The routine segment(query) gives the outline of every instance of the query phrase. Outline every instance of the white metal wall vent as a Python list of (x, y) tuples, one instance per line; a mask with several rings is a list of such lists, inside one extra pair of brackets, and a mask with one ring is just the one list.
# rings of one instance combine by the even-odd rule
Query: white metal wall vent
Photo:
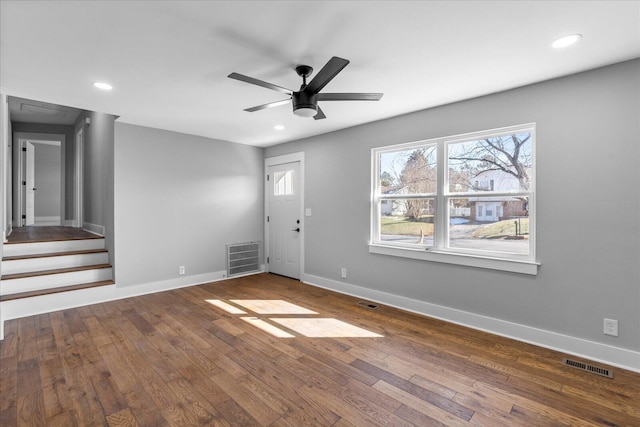
[(260, 264), (259, 259), (261, 242), (246, 242), (242, 243), (227, 244), (227, 276), (232, 277), (237, 275), (260, 271)]

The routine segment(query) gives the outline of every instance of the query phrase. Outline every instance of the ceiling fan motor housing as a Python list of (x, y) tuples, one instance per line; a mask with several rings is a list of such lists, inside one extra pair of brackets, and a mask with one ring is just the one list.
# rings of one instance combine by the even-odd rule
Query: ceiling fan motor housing
[(302, 91), (300, 92), (293, 92), (292, 97), (293, 112), (298, 115), (309, 116), (309, 114), (300, 114), (301, 112), (295, 113), (299, 110), (303, 109), (317, 111), (317, 94), (310, 93)]

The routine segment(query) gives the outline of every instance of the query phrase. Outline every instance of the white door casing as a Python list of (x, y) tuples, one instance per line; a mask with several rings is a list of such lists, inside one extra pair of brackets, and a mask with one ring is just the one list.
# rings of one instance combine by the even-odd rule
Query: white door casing
[(25, 188), (25, 216), (26, 218), (25, 225), (33, 225), (35, 222), (35, 193), (36, 189), (35, 184), (35, 145), (29, 141), (25, 142), (26, 155), (25, 180), (26, 183)]
[(303, 216), (304, 196), (304, 157), (302, 152), (294, 154), (265, 159), (265, 167), (268, 178), (265, 187), (265, 209), (266, 215), (265, 230), (267, 271), (300, 280), (301, 275), (304, 270), (304, 220)]
[(79, 127), (76, 131), (75, 151), (74, 184), (74, 208), (73, 223), (75, 227), (83, 228), (83, 175), (84, 137), (84, 127)]

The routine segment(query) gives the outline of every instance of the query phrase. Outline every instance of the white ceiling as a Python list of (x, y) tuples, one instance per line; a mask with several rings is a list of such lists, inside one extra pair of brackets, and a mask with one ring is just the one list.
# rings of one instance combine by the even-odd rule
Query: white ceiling
[[(212, 1), (0, 1), (0, 86), (8, 95), (119, 115), (119, 121), (252, 145), (266, 146), (332, 131), (640, 57), (640, 1)], [(226, 78), (232, 71), (296, 90), (302, 82), (293, 69), (298, 64), (308, 64), (318, 71), (334, 55), (352, 61), (323, 91), (328, 92), (385, 92), (380, 102), (325, 102), (320, 104), (328, 119), (316, 121), (294, 116), (289, 105), (248, 114), (242, 109), (287, 98), (280, 93)], [(571, 33), (582, 33), (582, 42), (562, 51), (549, 47), (554, 38)], [(92, 81), (107, 81), (115, 87), (110, 93), (92, 88)], [(285, 125), (285, 130), (275, 131), (275, 124)]]

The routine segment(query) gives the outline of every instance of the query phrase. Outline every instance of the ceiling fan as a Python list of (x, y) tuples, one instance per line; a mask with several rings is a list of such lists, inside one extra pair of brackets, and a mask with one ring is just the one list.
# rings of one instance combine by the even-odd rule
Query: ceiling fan
[(316, 120), (327, 118), (318, 105), (318, 101), (377, 101), (381, 99), (383, 93), (319, 93), (344, 67), (350, 64), (348, 60), (333, 56), (308, 84), (306, 79), (313, 73), (313, 68), (307, 65), (298, 65), (295, 69), (298, 75), (304, 80), (298, 92), (241, 74), (231, 73), (227, 77), (290, 95), (288, 99), (269, 103), (245, 109), (244, 111), (252, 112), (288, 104), (291, 100), (294, 114), (303, 117), (312, 117)]

